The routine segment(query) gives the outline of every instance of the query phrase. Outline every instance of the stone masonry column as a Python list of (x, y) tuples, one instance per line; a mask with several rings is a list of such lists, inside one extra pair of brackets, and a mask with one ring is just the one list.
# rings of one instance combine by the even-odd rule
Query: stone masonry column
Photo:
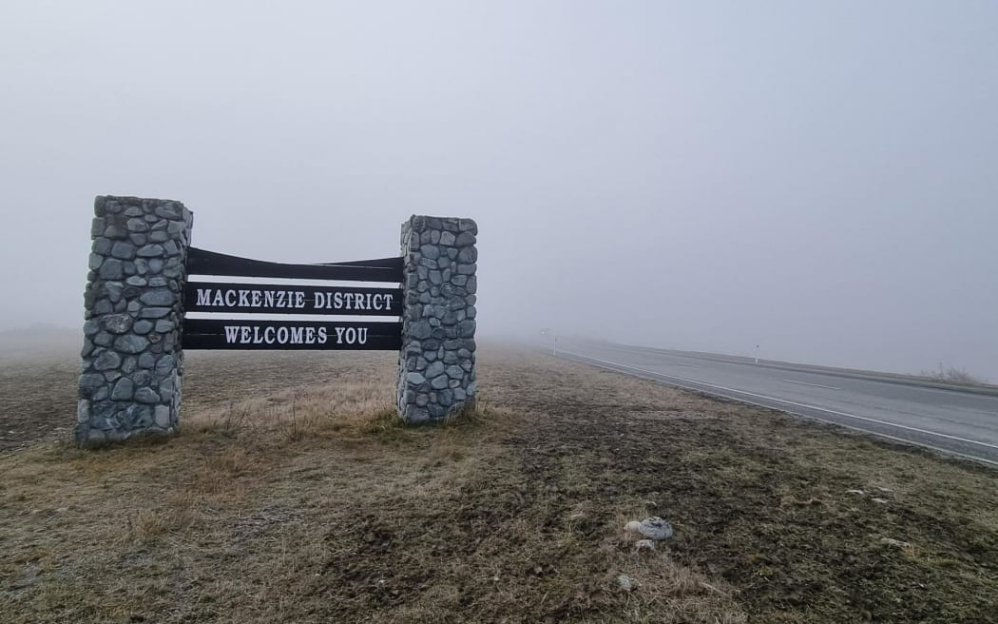
[(85, 298), (84, 342), (75, 439), (80, 447), (110, 440), (120, 440), (142, 433), (173, 433), (179, 425), (183, 355), (181, 347), (182, 295), (186, 279), (186, 263), (194, 216), (180, 202), (130, 197), (97, 196), (91, 233), (93, 242)]
[(409, 423), (443, 419), (474, 407), (476, 394), (475, 350), (477, 270), (476, 223), (470, 219), (412, 216), (402, 227), (403, 285), (403, 324), (398, 383), (398, 415)]

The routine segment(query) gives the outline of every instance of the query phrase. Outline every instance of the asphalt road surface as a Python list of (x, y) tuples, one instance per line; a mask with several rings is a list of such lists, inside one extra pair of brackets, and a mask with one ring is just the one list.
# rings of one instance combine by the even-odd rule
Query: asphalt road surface
[(848, 371), (816, 370), (812, 367), (770, 363), (756, 364), (749, 359), (642, 348), (604, 343), (562, 342), (557, 349), (559, 356), (678, 386), (837, 424), (998, 466), (998, 394), (977, 393), (962, 390), (927, 387), (912, 381), (885, 380)]

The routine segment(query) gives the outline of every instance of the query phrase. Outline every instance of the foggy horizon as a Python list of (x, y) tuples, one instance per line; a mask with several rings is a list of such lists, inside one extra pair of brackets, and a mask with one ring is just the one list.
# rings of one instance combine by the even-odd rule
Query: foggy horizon
[(908, 373), (952, 367), (998, 382), (998, 245), (998, 4), (910, 2), (758, 5), (570, 2), (479, 4), (452, 2), (351, 6), (302, 1), (267, 9), (240, 3), (147, 5), (99, 1), (85, 4), (14, 2), (0, 9), (3, 135), (0, 152), (9, 236), (0, 256), (7, 267), (0, 331), (43, 323), (80, 329), (95, 195), (129, 195), (180, 200), (195, 213), (193, 245), (223, 253), (276, 262), (335, 262), (399, 255), (399, 226), (411, 213), (474, 218), (479, 225), (479, 335), (483, 338), (536, 336), (541, 328), (654, 347), (755, 355), (763, 358)]

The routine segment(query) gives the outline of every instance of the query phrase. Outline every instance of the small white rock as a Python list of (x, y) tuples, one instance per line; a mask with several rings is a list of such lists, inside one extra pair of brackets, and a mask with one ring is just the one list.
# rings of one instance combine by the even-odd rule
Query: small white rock
[(636, 551), (649, 550), (654, 551), (656, 547), (654, 541), (649, 539), (637, 541), (635, 545)]
[(631, 577), (622, 574), (618, 576), (616, 580), (619, 587), (625, 591), (630, 591), (634, 588), (635, 582)]
[(662, 540), (670, 538), (674, 532), (672, 525), (668, 521), (658, 517), (650, 517), (641, 522), (639, 530), (640, 534), (647, 538), (654, 540)]
[(872, 498), (871, 500), (876, 503), (881, 504), (887, 504), (888, 502), (887, 500), (880, 498)]
[(630, 521), (625, 525), (625, 529), (629, 532), (636, 533), (640, 532), (641, 523), (638, 521)]
[(846, 491), (847, 494), (861, 495), (865, 495), (865, 493), (863, 490), (855, 489), (851, 489)]

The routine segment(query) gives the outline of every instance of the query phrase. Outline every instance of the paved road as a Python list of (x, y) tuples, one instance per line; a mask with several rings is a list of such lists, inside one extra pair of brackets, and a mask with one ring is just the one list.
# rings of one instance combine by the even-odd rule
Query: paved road
[(807, 367), (756, 365), (751, 360), (599, 343), (561, 342), (558, 355), (670, 384), (834, 423), (984, 462), (998, 466), (998, 395), (925, 387), (862, 377), (854, 373), (836, 374)]

